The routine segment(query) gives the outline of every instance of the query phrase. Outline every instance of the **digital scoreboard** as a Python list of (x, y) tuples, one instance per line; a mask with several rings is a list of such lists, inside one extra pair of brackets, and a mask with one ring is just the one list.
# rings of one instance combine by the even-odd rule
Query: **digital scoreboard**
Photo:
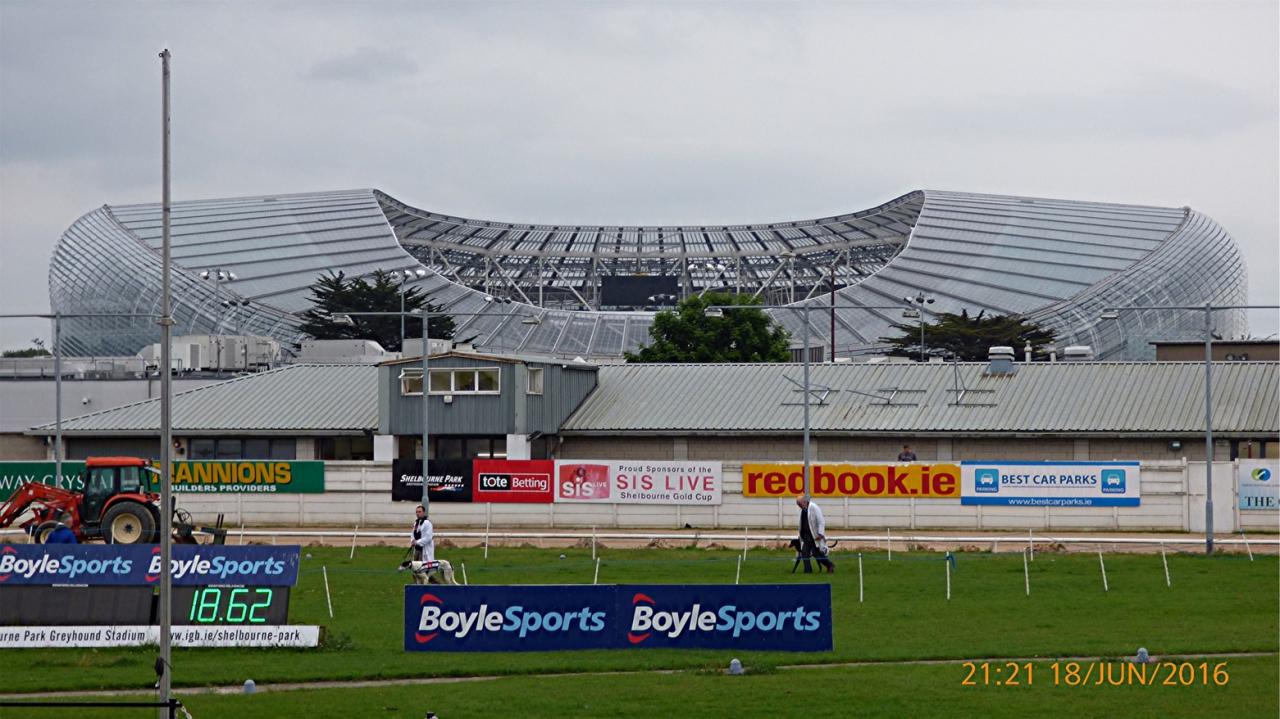
[[(0, 647), (99, 646), (137, 645), (157, 642), (160, 599), (158, 592), (160, 565), (157, 547), (109, 545), (0, 545)], [(288, 625), (290, 590), (297, 581), (300, 547), (181, 545), (173, 547), (171, 613), (174, 642), (176, 646), (317, 646), (320, 627)]]

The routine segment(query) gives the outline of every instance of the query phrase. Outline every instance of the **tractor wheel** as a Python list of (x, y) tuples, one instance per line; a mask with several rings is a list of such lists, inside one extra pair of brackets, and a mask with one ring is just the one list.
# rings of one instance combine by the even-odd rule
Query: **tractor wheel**
[(154, 543), (155, 531), (155, 521), (150, 511), (142, 504), (130, 501), (124, 501), (111, 506), (103, 516), (101, 526), (104, 539), (107, 543), (124, 544)]
[(40, 523), (36, 526), (32, 533), (32, 538), (35, 543), (44, 544), (49, 536), (54, 530), (58, 526), (58, 522), (51, 520)]

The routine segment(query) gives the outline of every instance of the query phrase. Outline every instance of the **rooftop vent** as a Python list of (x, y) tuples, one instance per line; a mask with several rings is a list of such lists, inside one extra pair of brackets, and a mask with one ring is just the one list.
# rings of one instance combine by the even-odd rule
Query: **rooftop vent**
[(989, 359), (989, 364), (986, 370), (985, 374), (990, 375), (1013, 375), (1016, 371), (1014, 360), (1015, 355), (1012, 347), (1008, 346), (991, 346), (988, 353)]
[(1094, 359), (1094, 354), (1091, 346), (1087, 345), (1074, 345), (1063, 348), (1063, 360), (1069, 362), (1090, 361)]

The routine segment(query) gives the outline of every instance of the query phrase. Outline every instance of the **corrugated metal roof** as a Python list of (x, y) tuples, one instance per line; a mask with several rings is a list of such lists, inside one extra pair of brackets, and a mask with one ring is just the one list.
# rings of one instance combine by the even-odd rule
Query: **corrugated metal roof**
[[(315, 433), (371, 430), (377, 427), (377, 367), (372, 365), (325, 365), (295, 364), (174, 394), (172, 406), (174, 432), (266, 432)], [(153, 399), (97, 412), (63, 421), (63, 432), (69, 434), (156, 433), (160, 425), (159, 399)], [(51, 431), (54, 425), (50, 422), (32, 430)]]
[[(818, 432), (1195, 433), (1203, 431), (1203, 363), (1107, 363), (1019, 363), (1013, 376), (987, 376), (985, 363), (937, 364), (899, 363), (813, 365), (810, 386), (831, 388), (823, 403), (811, 403), (811, 429)], [(564, 425), (563, 433), (651, 432), (655, 433), (802, 432), (803, 393), (784, 376), (801, 381), (801, 364), (703, 365), (628, 365), (600, 367), (598, 387)], [(1280, 430), (1277, 384), (1279, 362), (1231, 362), (1213, 364), (1214, 430), (1225, 433), (1275, 433)], [(857, 392), (886, 397), (893, 393), (892, 404)]]

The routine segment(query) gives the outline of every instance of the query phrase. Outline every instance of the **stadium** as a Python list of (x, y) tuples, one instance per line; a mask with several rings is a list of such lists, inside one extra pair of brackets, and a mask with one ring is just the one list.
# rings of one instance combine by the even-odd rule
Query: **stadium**
[[(177, 334), (255, 334), (292, 346), (301, 340), (298, 313), (308, 309), (309, 289), (319, 275), (340, 271), (354, 277), (390, 270), (457, 317), (457, 335), (480, 350), (608, 361), (645, 345), (654, 312), (692, 294), (713, 290), (749, 293), (770, 304), (838, 308), (810, 316), (813, 345), (834, 348), (835, 359), (874, 351), (892, 323), (903, 321), (900, 310), (872, 309), (927, 296), (924, 319), (940, 312), (1019, 314), (1057, 332), (1059, 345), (1089, 345), (1098, 359), (1150, 359), (1150, 340), (1200, 339), (1204, 329), (1194, 313), (1127, 312), (1116, 322), (1098, 322), (1102, 308), (1119, 305), (1242, 304), (1247, 292), (1246, 270), (1235, 241), (1216, 221), (1188, 207), (1172, 208), (923, 190), (910, 192), (871, 209), (816, 219), (745, 225), (635, 226), (524, 224), (469, 219), (418, 209), (377, 190), (361, 190), (184, 201), (172, 205), (175, 313)], [(156, 313), (161, 303), (160, 206), (106, 205), (75, 220), (58, 241), (49, 269), (50, 305), (56, 313)], [(67, 318), (62, 334), (68, 355), (130, 355), (159, 338), (153, 321), (141, 318)], [(1217, 332), (1224, 337), (1247, 334), (1244, 311), (1221, 312)], [(776, 319), (797, 339), (803, 332), (802, 313), (773, 309)]]

